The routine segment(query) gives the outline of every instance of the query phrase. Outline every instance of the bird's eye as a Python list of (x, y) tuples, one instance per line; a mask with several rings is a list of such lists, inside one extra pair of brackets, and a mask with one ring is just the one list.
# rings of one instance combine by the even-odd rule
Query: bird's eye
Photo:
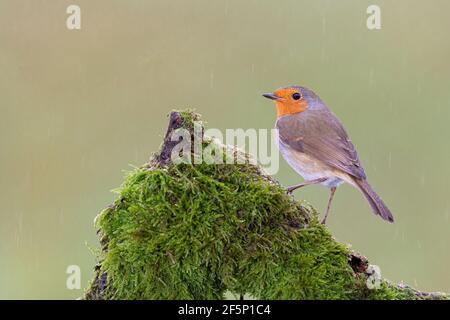
[(301, 98), (301, 94), (297, 92), (293, 94), (292, 97), (294, 100), (299, 100)]

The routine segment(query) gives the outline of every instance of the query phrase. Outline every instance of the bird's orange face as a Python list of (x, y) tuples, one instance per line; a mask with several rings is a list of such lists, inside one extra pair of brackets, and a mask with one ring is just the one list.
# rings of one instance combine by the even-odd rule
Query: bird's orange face
[(285, 115), (289, 115), (305, 111), (308, 107), (308, 102), (304, 98), (302, 93), (300, 89), (295, 87), (288, 87), (279, 89), (272, 93), (263, 94), (264, 97), (274, 100), (276, 104), (277, 110), (277, 118), (281, 117)]

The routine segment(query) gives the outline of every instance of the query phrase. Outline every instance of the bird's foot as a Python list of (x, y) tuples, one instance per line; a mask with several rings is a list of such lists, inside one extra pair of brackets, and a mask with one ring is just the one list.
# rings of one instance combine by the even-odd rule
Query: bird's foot
[(286, 190), (286, 192), (288, 195), (292, 195), (294, 190), (297, 188), (288, 187)]

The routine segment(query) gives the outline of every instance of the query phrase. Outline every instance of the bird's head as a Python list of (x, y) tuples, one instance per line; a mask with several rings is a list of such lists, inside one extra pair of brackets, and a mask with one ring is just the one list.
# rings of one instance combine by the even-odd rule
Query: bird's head
[(290, 87), (281, 88), (277, 90), (272, 93), (266, 93), (262, 95), (269, 99), (274, 100), (277, 108), (277, 117), (299, 113), (305, 111), (313, 105), (318, 98), (312, 91), (306, 88), (298, 86), (288, 86)]

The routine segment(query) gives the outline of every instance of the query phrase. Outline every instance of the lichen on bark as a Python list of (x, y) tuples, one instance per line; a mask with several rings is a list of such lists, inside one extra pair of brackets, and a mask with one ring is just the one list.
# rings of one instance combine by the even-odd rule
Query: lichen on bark
[[(405, 286), (394, 285), (382, 279), (377, 289), (367, 289), (368, 261), (333, 238), (327, 227), (319, 223), (316, 210), (305, 202), (298, 202), (285, 192), (282, 186), (249, 161), (242, 164), (173, 164), (169, 157), (176, 142), (171, 140), (172, 133), (181, 127), (193, 131), (193, 121), (199, 120), (199, 115), (189, 111), (171, 113), (168, 130), (160, 151), (153, 155), (149, 163), (128, 173), (123, 184), (117, 191), (117, 200), (97, 216), (95, 223), (102, 247), (95, 270), (95, 276), (85, 294), (85, 299), (222, 299), (227, 291), (237, 294), (247, 294), (260, 299), (446, 299), (448, 295), (437, 293), (422, 293)], [(248, 155), (232, 147), (234, 157), (249, 160)], [(202, 144), (217, 143), (202, 135)]]

